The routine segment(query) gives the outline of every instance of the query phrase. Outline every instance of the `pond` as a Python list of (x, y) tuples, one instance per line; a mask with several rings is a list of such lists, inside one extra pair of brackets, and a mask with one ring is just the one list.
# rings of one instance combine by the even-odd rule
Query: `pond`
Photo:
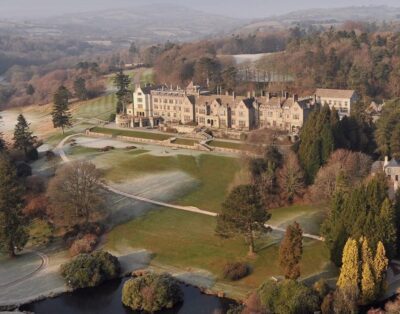
[[(121, 299), (123, 283), (129, 278), (125, 278), (107, 282), (107, 283), (95, 288), (81, 289), (71, 293), (67, 293), (51, 299), (47, 299), (29, 304), (21, 307), (21, 311), (30, 311), (39, 314), (51, 313), (64, 314), (107, 314), (111, 313), (116, 314), (134, 314), (139, 312), (132, 311), (122, 305)], [(198, 288), (181, 284), (181, 287), (184, 293), (184, 302), (173, 309), (161, 311), (160, 314), (202, 314), (225, 313), (231, 306), (235, 304), (233, 300), (218, 298), (218, 297), (202, 294)]]

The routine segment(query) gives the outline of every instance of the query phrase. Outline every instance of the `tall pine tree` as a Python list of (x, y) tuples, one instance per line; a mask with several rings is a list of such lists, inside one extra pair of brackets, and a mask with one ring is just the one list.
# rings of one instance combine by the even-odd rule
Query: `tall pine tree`
[(25, 154), (25, 156), (27, 156), (29, 151), (33, 149), (36, 142), (36, 137), (31, 134), (33, 134), (30, 130), (29, 124), (28, 123), (25, 118), (21, 113), (18, 117), (14, 132), (14, 147), (18, 149), (23, 150)]
[(53, 124), (55, 128), (61, 128), (64, 135), (64, 130), (72, 125), (71, 120), (71, 115), (69, 111), (69, 92), (67, 88), (63, 86), (60, 86), (54, 96), (53, 100), (54, 104), (52, 112), (52, 118)]
[(8, 254), (10, 257), (14, 257), (17, 251), (21, 250), (27, 242), (28, 238), (28, 234), (26, 228), (26, 221), (21, 211), (24, 203), (23, 198), (23, 189), (17, 178), (16, 171), (9, 159), (5, 154), (0, 154), (0, 236), (0, 250)]
[(358, 286), (360, 279), (359, 273), (360, 261), (359, 251), (357, 241), (351, 238), (349, 238), (344, 248), (343, 252), (342, 265), (340, 275), (338, 279), (337, 284), (338, 288), (346, 290), (347, 289), (353, 289), (358, 292)]
[(122, 70), (120, 70), (116, 75), (114, 78), (114, 85), (117, 89), (116, 95), (117, 97), (117, 103), (116, 112), (117, 114), (126, 112), (125, 111), (126, 107), (132, 99), (131, 98), (131, 92), (129, 89), (130, 84), (130, 80), (129, 76), (124, 74)]

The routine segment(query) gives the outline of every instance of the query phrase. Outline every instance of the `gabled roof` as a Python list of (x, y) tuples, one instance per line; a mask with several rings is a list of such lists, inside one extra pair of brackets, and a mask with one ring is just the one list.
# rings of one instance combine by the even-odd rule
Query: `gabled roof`
[(354, 90), (350, 90), (332, 89), (317, 89), (315, 93), (317, 97), (328, 98), (352, 98), (355, 93), (355, 91)]

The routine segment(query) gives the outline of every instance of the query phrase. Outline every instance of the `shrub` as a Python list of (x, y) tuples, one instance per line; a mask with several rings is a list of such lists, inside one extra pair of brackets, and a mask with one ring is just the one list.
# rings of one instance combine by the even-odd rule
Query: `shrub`
[(48, 205), (48, 200), (46, 196), (42, 194), (38, 194), (40, 195), (30, 195), (26, 196), (25, 201), (26, 199), (26, 204), (22, 211), (23, 211), (24, 215), (31, 217), (41, 217), (45, 215)]
[(84, 253), (91, 253), (95, 248), (98, 242), (98, 238), (96, 235), (92, 234), (89, 234), (85, 235), (81, 238), (73, 242), (69, 250), (70, 255), (73, 256)]
[(183, 300), (183, 293), (177, 281), (171, 276), (167, 274), (156, 274), (150, 273), (143, 276), (128, 280), (124, 285), (122, 292), (122, 303), (126, 306), (134, 310), (150, 312), (154, 312), (163, 309), (168, 309), (172, 308)]
[(238, 280), (247, 276), (250, 272), (250, 267), (245, 263), (237, 262), (233, 262), (235, 263), (229, 263), (225, 264), (223, 271), (223, 275), (224, 279), (228, 279), (234, 281)]
[(21, 162), (16, 165), (17, 172), (17, 176), (20, 177), (28, 177), (32, 175), (32, 170), (30, 166), (26, 163), (25, 162)]
[(39, 176), (35, 175), (28, 177), (25, 181), (25, 186), (27, 191), (31, 192), (33, 194), (39, 194), (45, 192), (45, 183), (43, 178)]
[(61, 266), (61, 274), (68, 286), (75, 289), (77, 288), (94, 287), (102, 283), (107, 280), (113, 279), (118, 277), (121, 271), (118, 259), (114, 256), (106, 252), (100, 251), (89, 254), (83, 254), (79, 255), (71, 261)]
[(308, 313), (312, 313), (319, 310), (319, 296), (310, 288), (305, 285), (294, 280), (286, 280), (279, 283), (268, 281), (261, 286), (258, 292), (262, 306), (269, 312), (279, 314), (289, 314)]
[(110, 122), (115, 122), (116, 118), (116, 114), (115, 113), (111, 113), (108, 120)]
[(32, 148), (28, 150), (26, 156), (29, 161), (35, 161), (39, 159), (39, 155), (37, 150), (36, 148)]

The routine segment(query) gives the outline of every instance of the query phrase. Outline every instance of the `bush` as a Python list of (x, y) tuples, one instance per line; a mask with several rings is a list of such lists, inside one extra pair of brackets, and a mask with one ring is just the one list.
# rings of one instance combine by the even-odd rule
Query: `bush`
[(250, 272), (250, 267), (245, 263), (237, 262), (233, 262), (235, 263), (227, 263), (224, 267), (223, 271), (223, 275), (224, 279), (226, 279), (234, 281), (241, 279), (247, 276)]
[(39, 155), (37, 150), (36, 148), (32, 148), (28, 150), (26, 156), (29, 162), (30, 161), (35, 161), (39, 159)]
[(108, 120), (110, 122), (115, 122), (116, 118), (116, 113), (111, 113)]
[(261, 286), (258, 292), (262, 306), (266, 309), (268, 313), (285, 314), (312, 313), (319, 310), (320, 305), (319, 296), (310, 288), (305, 285), (294, 280), (287, 280), (277, 283), (269, 280)]
[(61, 274), (68, 286), (75, 289), (77, 288), (94, 287), (108, 280), (116, 278), (120, 275), (120, 263), (116, 257), (106, 252), (100, 251), (89, 254), (83, 254), (79, 255), (71, 261), (61, 266)]
[(25, 162), (21, 162), (16, 165), (17, 172), (17, 176), (20, 177), (28, 177), (32, 175), (32, 170), (30, 166), (26, 163)]
[(129, 279), (124, 285), (122, 292), (122, 303), (126, 306), (134, 310), (150, 312), (154, 312), (163, 309), (168, 309), (172, 308), (177, 304), (183, 301), (183, 293), (177, 281), (171, 276), (167, 274), (162, 274), (160, 275), (151, 273), (140, 277)]
[(73, 242), (69, 250), (69, 252), (71, 256), (75, 256), (79, 254), (87, 253), (91, 253), (95, 248), (98, 242), (98, 238), (96, 235), (92, 234), (88, 234)]

